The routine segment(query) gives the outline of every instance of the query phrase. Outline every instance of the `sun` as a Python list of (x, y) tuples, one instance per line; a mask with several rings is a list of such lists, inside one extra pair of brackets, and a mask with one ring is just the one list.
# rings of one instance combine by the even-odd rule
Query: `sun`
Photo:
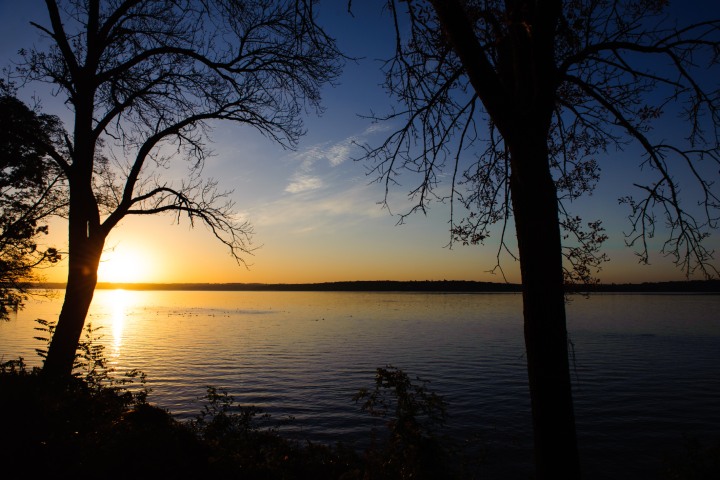
[(102, 256), (98, 270), (98, 281), (112, 283), (128, 283), (147, 282), (152, 272), (152, 263), (144, 252), (121, 245), (119, 245), (111, 249), (105, 251)]

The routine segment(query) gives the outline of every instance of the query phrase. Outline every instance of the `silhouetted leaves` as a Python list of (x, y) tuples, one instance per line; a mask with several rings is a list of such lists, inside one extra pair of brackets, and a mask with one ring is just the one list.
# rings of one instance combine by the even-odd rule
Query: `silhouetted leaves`
[(6, 319), (10, 308), (19, 308), (28, 292), (28, 282), (38, 279), (36, 269), (60, 261), (61, 255), (56, 248), (43, 246), (41, 237), (48, 234), (47, 220), (52, 216), (62, 214), (65, 206), (63, 179), (47, 154), (47, 145), (53, 145), (60, 130), (58, 118), (37, 113), (29, 108), (14, 96), (12, 87), (0, 80), (0, 319)]

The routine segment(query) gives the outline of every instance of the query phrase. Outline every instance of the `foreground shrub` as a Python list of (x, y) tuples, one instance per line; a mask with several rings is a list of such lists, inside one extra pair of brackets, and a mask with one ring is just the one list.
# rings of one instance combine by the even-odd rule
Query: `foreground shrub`
[[(29, 368), (22, 358), (0, 364), (0, 461), (5, 468), (3, 478), (75, 477), (90, 474), (106, 478), (205, 478), (218, 476), (261, 480), (284, 479), (339, 479), (346, 480), (452, 478), (451, 456), (438, 433), (445, 420), (445, 404), (442, 398), (428, 390), (424, 381), (417, 385), (402, 371), (393, 367), (377, 369), (375, 389), (362, 389), (354, 398), (368, 414), (385, 419), (387, 431), (373, 433), (371, 446), (363, 456), (344, 444), (324, 445), (290, 438), (282, 434), (281, 425), (257, 407), (238, 405), (226, 390), (208, 386), (202, 410), (192, 422), (178, 422), (166, 411), (147, 403), (148, 392), (144, 374), (135, 370), (119, 374), (108, 364), (96, 330), (89, 326), (78, 350), (72, 380), (61, 385), (48, 385), (39, 368)], [(39, 321), (39, 340), (48, 342), (55, 328), (51, 322)], [(46, 350), (37, 349), (42, 357)]]
[(188, 425), (208, 448), (210, 469), (215, 473), (250, 479), (336, 479), (359, 467), (359, 456), (352, 450), (341, 445), (329, 446), (297, 441), (283, 436), (280, 429), (281, 423), (273, 422), (271, 416), (255, 406), (244, 406), (236, 404), (234, 399), (226, 390), (208, 386), (203, 411)]
[(455, 475), (451, 449), (447, 448), (448, 441), (439, 434), (446, 421), (446, 403), (442, 397), (428, 390), (426, 381), (416, 378), (416, 383), (403, 371), (392, 366), (376, 369), (375, 387), (371, 390), (363, 389), (355, 395), (354, 400), (362, 403), (361, 408), (373, 416), (384, 419), (387, 430), (383, 432), (373, 431), (372, 443), (365, 453), (366, 468), (373, 479), (426, 479), (451, 478)]
[[(0, 423), (3, 429), (0, 439), (0, 459), (3, 465), (17, 467), (6, 469), (11, 478), (33, 478), (45, 475), (65, 477), (76, 476), (82, 469), (97, 467), (104, 477), (121, 476), (112, 466), (117, 465), (119, 458), (130, 458), (137, 463), (141, 460), (139, 453), (126, 451), (131, 447), (137, 451), (138, 438), (131, 442), (122, 440), (136, 412), (153, 411), (168, 418), (170, 414), (145, 403), (149, 392), (145, 385), (145, 375), (135, 370), (119, 374), (109, 365), (104, 355), (104, 347), (96, 342), (100, 337), (90, 324), (85, 331), (85, 336), (78, 348), (73, 374), (70, 380), (61, 384), (49, 384), (38, 367), (29, 368), (21, 358), (0, 364)], [(39, 341), (49, 342), (54, 330), (54, 323), (38, 320)], [(39, 348), (38, 353), (44, 357), (45, 349)]]

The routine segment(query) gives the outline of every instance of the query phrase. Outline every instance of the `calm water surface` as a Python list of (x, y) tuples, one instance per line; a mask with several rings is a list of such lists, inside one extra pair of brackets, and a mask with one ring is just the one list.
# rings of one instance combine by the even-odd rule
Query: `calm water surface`
[[(521, 296), (514, 294), (457, 294), (306, 292), (174, 292), (103, 290), (96, 292), (88, 321), (100, 328), (107, 353), (119, 371), (137, 367), (148, 374), (151, 400), (183, 419), (197, 415), (207, 385), (226, 388), (239, 402), (261, 406), (278, 419), (295, 416), (288, 430), (313, 440), (357, 442), (367, 439), (371, 422), (350, 399), (362, 387), (372, 387), (375, 368), (390, 364), (429, 381), (432, 390), (445, 396), (450, 406), (449, 432), (460, 438), (475, 438), (487, 451), (488, 458), (481, 471), (487, 478), (527, 478), (531, 469), (531, 436), (523, 341)], [(680, 452), (685, 437), (717, 442), (720, 432), (720, 295), (594, 295), (590, 299), (576, 298), (568, 305), (568, 325), (574, 348), (575, 403), (582, 460), (586, 478), (653, 478), (670, 452)], [(31, 364), (39, 364), (34, 348), (41, 346), (33, 337), (36, 318), (56, 320), (62, 297), (33, 301), (10, 322), (0, 322), (0, 359), (23, 357)]]

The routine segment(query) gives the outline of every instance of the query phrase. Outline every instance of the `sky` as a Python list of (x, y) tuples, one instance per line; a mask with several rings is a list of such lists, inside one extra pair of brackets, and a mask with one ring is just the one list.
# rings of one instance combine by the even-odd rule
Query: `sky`
[[(449, 248), (448, 205), (436, 204), (425, 214), (414, 214), (402, 225), (396, 224), (407, 205), (407, 187), (401, 184), (390, 191), (390, 210), (381, 207), (385, 189), (366, 174), (369, 164), (354, 160), (362, 155), (355, 143), (378, 144), (387, 126), (373, 124), (362, 115), (386, 111), (392, 104), (381, 85), (380, 60), (390, 55), (394, 39), (389, 17), (378, 1), (353, 3), (353, 17), (347, 13), (346, 1), (321, 1), (320, 22), (336, 40), (344, 53), (360, 60), (348, 63), (337, 86), (323, 89), (324, 114), (304, 117), (306, 132), (295, 151), (284, 150), (251, 129), (225, 124), (216, 124), (211, 135), (213, 155), (207, 162), (204, 174), (217, 179), (221, 190), (232, 190), (237, 210), (254, 225), (253, 254), (245, 257), (248, 266), (238, 265), (206, 228), (167, 216), (126, 218), (109, 236), (99, 273), (100, 282), (304, 283), (362, 280), (451, 280), (504, 281), (502, 274), (490, 272), (497, 263), (497, 236), (489, 238), (483, 246), (464, 246), (456, 243)], [(629, 230), (627, 207), (617, 203), (618, 196), (633, 192), (632, 183), (642, 177), (637, 156), (630, 151), (614, 152), (601, 160), (602, 175), (595, 193), (572, 207), (587, 219), (603, 218), (609, 239), (603, 248), (610, 260), (597, 275), (605, 283), (679, 280), (685, 276), (654, 249), (648, 266), (640, 264), (632, 249), (626, 247), (624, 233)], [(0, 0), (0, 66), (9, 67), (19, 48), (42, 44), (29, 22), (47, 23), (41, 0)], [(27, 86), (19, 93), (25, 101), (33, 95), (41, 97), (45, 111), (67, 118), (67, 108), (42, 85)], [(54, 221), (47, 242), (62, 248), (67, 234), (62, 221)], [(519, 282), (519, 264), (505, 255), (500, 261), (507, 281)], [(63, 282), (66, 276), (65, 261), (41, 273), (47, 281)], [(696, 5), (720, 18), (720, 4), (695, 0)], [(720, 251), (717, 231), (708, 244)]]

